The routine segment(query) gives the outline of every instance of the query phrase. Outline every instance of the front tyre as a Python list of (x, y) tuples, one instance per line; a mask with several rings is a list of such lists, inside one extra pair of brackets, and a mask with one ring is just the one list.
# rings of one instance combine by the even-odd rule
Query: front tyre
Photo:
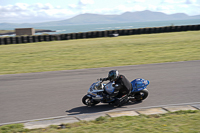
[(82, 103), (86, 105), (87, 106), (93, 106), (99, 103), (100, 102), (94, 101), (90, 96), (89, 98), (86, 94), (82, 99)]

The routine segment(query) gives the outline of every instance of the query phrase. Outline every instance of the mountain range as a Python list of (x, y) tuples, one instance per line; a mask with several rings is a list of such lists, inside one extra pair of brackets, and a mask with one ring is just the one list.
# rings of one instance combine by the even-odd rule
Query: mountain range
[(98, 24), (117, 23), (137, 22), (154, 21), (158, 21), (177, 20), (198, 19), (200, 19), (200, 15), (193, 16), (189, 16), (186, 14), (182, 13), (170, 14), (170, 15), (160, 12), (155, 12), (147, 10), (143, 11), (131, 12), (126, 12), (122, 14), (118, 15), (107, 15), (93, 14), (87, 13), (78, 15), (72, 18), (59, 21), (55, 21), (39, 23), (0, 23), (0, 29), (7, 28), (18, 28), (37, 27), (56, 26), (73, 25), (78, 24), (76, 25), (89, 24)]

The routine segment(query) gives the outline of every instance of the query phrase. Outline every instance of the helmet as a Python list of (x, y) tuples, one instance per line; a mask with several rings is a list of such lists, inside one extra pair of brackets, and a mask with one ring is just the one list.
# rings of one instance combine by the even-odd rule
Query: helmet
[(117, 79), (119, 75), (119, 72), (116, 70), (113, 70), (109, 71), (108, 75), (108, 79), (111, 81), (113, 81)]

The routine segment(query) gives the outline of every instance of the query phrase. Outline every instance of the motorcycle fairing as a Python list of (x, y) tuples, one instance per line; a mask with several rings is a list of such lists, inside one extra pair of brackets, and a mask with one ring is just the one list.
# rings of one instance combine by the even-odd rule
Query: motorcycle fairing
[(132, 88), (133, 88), (131, 92), (135, 92), (140, 91), (144, 89), (149, 85), (149, 81), (144, 79), (139, 78), (137, 79), (136, 79), (132, 81), (131, 80)]
[(102, 86), (100, 86), (100, 82), (99, 81), (94, 83), (93, 83), (88, 90), (88, 95), (87, 93), (88, 97), (99, 97), (98, 93), (100, 93), (104, 91), (102, 88), (101, 90)]
[(106, 84), (105, 87), (105, 91), (109, 94), (111, 95), (111, 93), (112, 95), (115, 89), (113, 86), (112, 82), (110, 82)]

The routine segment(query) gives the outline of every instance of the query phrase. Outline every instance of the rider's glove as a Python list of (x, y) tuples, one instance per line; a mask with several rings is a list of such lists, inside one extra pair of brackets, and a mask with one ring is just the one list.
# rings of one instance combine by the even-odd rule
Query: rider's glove
[(101, 81), (104, 82), (102, 81), (107, 81), (109, 79), (107, 78), (100, 78)]

